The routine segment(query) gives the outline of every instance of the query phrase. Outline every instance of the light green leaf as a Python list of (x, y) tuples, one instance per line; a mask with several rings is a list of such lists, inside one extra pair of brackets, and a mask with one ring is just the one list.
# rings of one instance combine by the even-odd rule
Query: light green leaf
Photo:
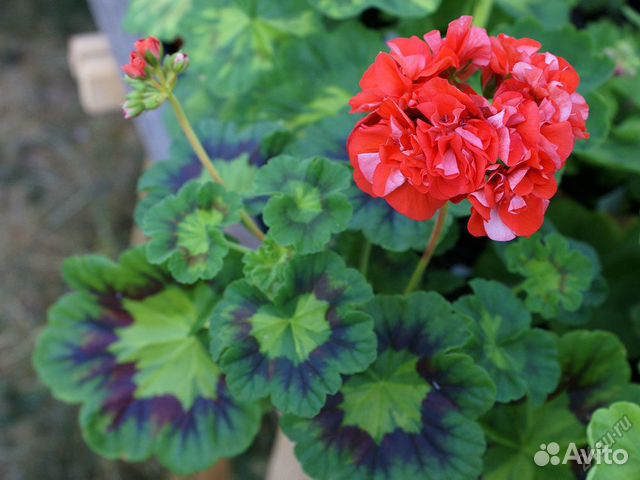
[(268, 236), (258, 249), (247, 254), (243, 258), (244, 267), (243, 271), (246, 278), (251, 284), (258, 288), (268, 297), (272, 299), (276, 296), (280, 289), (285, 285), (288, 265), (295, 252), (291, 248), (283, 247), (274, 242), (269, 236)]
[(371, 8), (378, 8), (397, 16), (402, 17), (413, 17), (426, 16), (436, 10), (440, 4), (440, 0), (309, 0), (309, 3), (328, 16), (333, 18), (340, 19), (356, 16), (366, 9)]
[(128, 31), (136, 34), (145, 36), (154, 35), (164, 40), (171, 41), (178, 37), (189, 15), (195, 13), (194, 0), (131, 0), (124, 25)]
[(200, 394), (215, 398), (215, 382), (212, 382), (212, 376), (219, 377), (219, 371), (212, 363), (209, 356), (196, 336), (192, 336), (192, 329), (199, 324), (198, 312), (194, 303), (180, 288), (168, 287), (160, 293), (149, 297), (141, 301), (131, 300), (123, 300), (124, 309), (135, 319), (132, 325), (115, 329), (118, 340), (109, 346), (109, 352), (113, 353), (119, 363), (135, 363), (139, 371), (133, 376), (137, 385), (136, 396), (142, 398), (165, 395), (171, 395), (178, 399), (185, 410), (189, 409)]
[(204, 81), (211, 85), (214, 94), (223, 98), (248, 91), (258, 79), (260, 75), (273, 69), (277, 48), (287, 40), (308, 35), (318, 29), (317, 19), (313, 11), (307, 8), (303, 0), (280, 0), (276, 2), (267, 2), (256, 0), (207, 0), (190, 19), (185, 28), (184, 41), (194, 46), (189, 51), (194, 72), (204, 76)]
[(589, 288), (599, 268), (590, 258), (561, 235), (554, 232), (543, 237), (539, 234), (531, 238), (521, 238), (509, 245), (505, 251), (507, 268), (512, 272), (522, 275), (525, 279), (520, 287), (526, 294), (526, 305), (529, 310), (540, 314), (547, 319), (557, 318), (561, 311), (575, 312), (584, 302), (584, 294)]
[[(600, 452), (600, 462), (596, 462), (589, 471), (587, 480), (626, 480), (634, 478), (640, 478), (640, 405), (629, 402), (617, 402), (606, 408), (595, 410), (587, 429), (590, 447)], [(605, 451), (605, 446), (610, 448), (609, 452)], [(626, 453), (617, 453), (618, 449)]]
[(175, 284), (166, 270), (148, 263), (143, 248), (137, 248), (122, 255), (118, 263), (96, 256), (78, 257), (66, 262), (64, 268), (65, 278), (74, 291), (61, 299), (50, 311), (48, 324), (39, 339), (34, 356), (34, 364), (42, 381), (50, 387), (56, 397), (69, 402), (81, 403), (80, 422), (85, 440), (96, 451), (107, 458), (141, 461), (155, 455), (161, 464), (178, 473), (186, 474), (206, 469), (220, 458), (238, 454), (250, 445), (259, 428), (262, 409), (260, 404), (239, 402), (230, 396), (219, 368), (211, 359), (202, 340), (221, 288), (213, 283), (201, 283), (191, 287)]

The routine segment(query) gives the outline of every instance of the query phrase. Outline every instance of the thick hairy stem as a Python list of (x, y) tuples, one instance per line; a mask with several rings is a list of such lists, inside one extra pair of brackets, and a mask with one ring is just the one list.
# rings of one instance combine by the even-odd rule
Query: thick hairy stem
[(434, 254), (442, 234), (447, 216), (448, 208), (448, 204), (445, 204), (439, 211), (436, 223), (426, 248), (417, 265), (409, 281), (405, 290), (405, 294), (408, 294), (414, 291), (420, 284), (424, 274)]

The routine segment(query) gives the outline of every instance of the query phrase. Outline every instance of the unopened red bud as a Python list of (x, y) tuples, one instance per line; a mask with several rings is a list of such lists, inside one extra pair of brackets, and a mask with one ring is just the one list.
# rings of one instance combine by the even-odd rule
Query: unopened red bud
[(147, 76), (147, 63), (143, 57), (137, 52), (132, 52), (130, 56), (130, 63), (122, 67), (123, 72), (129, 77), (133, 79), (145, 79)]
[(162, 50), (163, 50), (161, 42), (157, 38), (153, 37), (147, 37), (149, 38), (139, 40), (135, 43), (135, 47), (136, 51), (141, 57), (145, 59), (152, 64), (157, 64), (161, 58), (163, 53)]

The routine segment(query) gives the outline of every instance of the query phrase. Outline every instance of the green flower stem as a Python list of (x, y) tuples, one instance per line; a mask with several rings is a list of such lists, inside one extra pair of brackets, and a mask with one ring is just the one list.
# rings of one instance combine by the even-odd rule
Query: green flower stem
[(243, 254), (245, 254), (255, 251), (251, 249), (240, 244), (230, 241), (228, 244), (229, 249), (236, 251)]
[(478, 27), (485, 28), (488, 22), (492, 8), (493, 4), (493, 0), (477, 0), (472, 14), (474, 19), (474, 24)]
[(448, 202), (439, 211), (435, 226), (430, 238), (428, 244), (413, 273), (409, 281), (405, 290), (405, 294), (408, 294), (416, 290), (416, 289), (421, 283), (424, 273), (430, 262), (434, 254), (442, 234), (447, 216), (448, 208)]
[[(179, 101), (173, 93), (168, 93), (168, 99), (174, 110), (178, 121), (187, 139), (191, 145), (201, 163), (207, 170), (214, 181), (219, 184), (224, 186), (224, 181), (198, 138)], [(241, 219), (246, 228), (260, 240), (265, 240), (265, 235), (249, 214), (244, 209), (241, 213)]]
[(361, 252), (359, 267), (360, 272), (361, 271), (362, 275), (366, 277), (367, 275), (369, 263), (372, 247), (372, 243), (368, 239), (365, 243)]

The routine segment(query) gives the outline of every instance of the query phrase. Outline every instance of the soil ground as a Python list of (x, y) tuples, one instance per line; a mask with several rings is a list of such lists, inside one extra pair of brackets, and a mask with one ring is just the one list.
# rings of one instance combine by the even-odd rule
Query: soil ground
[(131, 124), (124, 121), (119, 114), (91, 117), (82, 112), (78, 101), (76, 86), (69, 73), (66, 61), (66, 44), (70, 34), (95, 30), (84, 0), (1, 0), (0, 5), (0, 478), (8, 480), (158, 479), (164, 477), (153, 464), (131, 466), (100, 459), (84, 445), (77, 424), (77, 410), (52, 399), (34, 373), (30, 359), (35, 339), (46, 321), (46, 310), (65, 290), (59, 272), (63, 259), (69, 255), (93, 252), (115, 256), (128, 245), (136, 183), (144, 156)]

